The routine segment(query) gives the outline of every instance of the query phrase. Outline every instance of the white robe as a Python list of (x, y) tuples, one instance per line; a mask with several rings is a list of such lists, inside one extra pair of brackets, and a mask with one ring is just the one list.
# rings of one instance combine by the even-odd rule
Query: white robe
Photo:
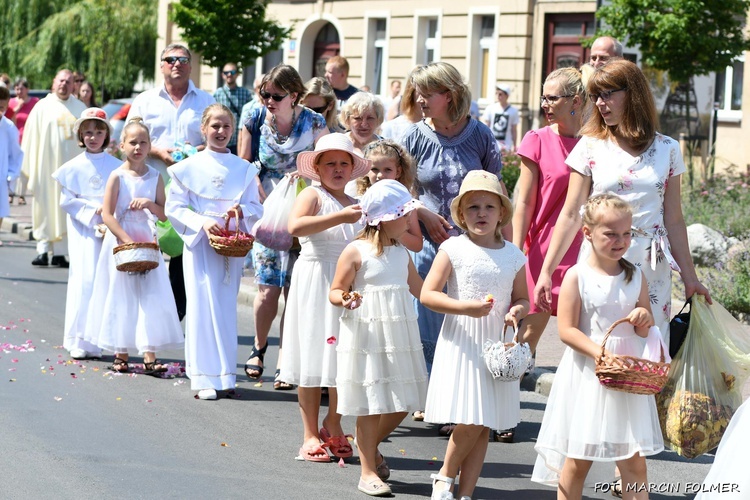
[(81, 153), (77, 138), (73, 132), (73, 127), (77, 119), (86, 108), (85, 104), (73, 96), (64, 101), (51, 92), (37, 103), (31, 111), (26, 122), (21, 146), (24, 152), (23, 170), (29, 177), (29, 188), (33, 191), (32, 212), (33, 237), (38, 241), (60, 241), (65, 235), (67, 230), (65, 212), (60, 208), (61, 194), (57, 184), (50, 174)]
[(191, 380), (191, 389), (196, 390), (208, 389), (225, 390), (235, 388), (238, 341), (237, 322), (237, 298), (242, 274), (243, 258), (222, 257), (211, 247), (203, 226), (212, 219), (224, 224), (223, 214), (238, 202), (244, 215), (239, 227), (247, 232), (260, 217), (263, 209), (260, 203), (255, 178), (258, 172), (255, 166), (231, 154), (205, 150), (170, 167), (168, 171), (173, 180), (165, 210), (173, 226), (184, 241), (183, 265), (188, 314), (185, 320), (185, 346), (186, 374)]
[(18, 130), (12, 122), (3, 116), (0, 116), (0, 218), (7, 217), (10, 213), (10, 209), (8, 201), (9, 187), (19, 177), (23, 158), (23, 153), (18, 144), (18, 140), (19, 134)]
[(69, 242), (69, 257), (70, 263), (68, 281), (63, 345), (66, 350), (83, 349), (91, 355), (99, 356), (101, 352), (99, 348), (83, 339), (89, 303), (91, 299), (96, 268), (102, 244), (102, 234), (97, 235), (96, 225), (103, 223), (101, 215), (96, 213), (102, 206), (106, 183), (109, 176), (122, 162), (118, 159), (104, 152), (93, 154), (86, 151), (60, 167), (52, 176), (61, 186), (61, 208), (68, 214), (67, 223)]

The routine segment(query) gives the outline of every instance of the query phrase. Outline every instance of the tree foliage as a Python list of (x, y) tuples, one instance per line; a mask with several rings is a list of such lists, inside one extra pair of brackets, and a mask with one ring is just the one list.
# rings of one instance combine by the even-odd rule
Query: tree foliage
[(598, 10), (597, 16), (607, 27), (596, 35), (609, 35), (627, 42), (628, 46), (638, 46), (642, 52), (644, 65), (669, 72), (670, 78), (674, 81), (685, 83), (692, 77), (722, 70), (744, 51), (750, 50), (750, 43), (745, 34), (745, 21), (750, 4), (750, 0), (613, 0)]
[(47, 88), (58, 70), (64, 67), (84, 72), (101, 96), (129, 94), (142, 71), (145, 79), (154, 78), (157, 4), (151, 0), (58, 0), (54, 2), (39, 0), (0, 0), (1, 23), (0, 46), (0, 67), (13, 76), (23, 75), (36, 87)]
[(219, 67), (229, 61), (245, 67), (254, 65), (257, 58), (280, 48), (283, 41), (291, 34), (291, 28), (285, 28), (273, 21), (266, 19), (266, 8), (269, 0), (182, 0), (172, 4), (171, 18), (183, 31), (182, 37), (191, 49), (200, 53), (203, 58), (203, 63), (213, 67)]

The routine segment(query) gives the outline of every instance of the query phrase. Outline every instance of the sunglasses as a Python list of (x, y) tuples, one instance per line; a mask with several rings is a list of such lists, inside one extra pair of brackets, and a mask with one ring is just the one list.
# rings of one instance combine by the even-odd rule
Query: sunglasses
[(612, 98), (612, 94), (618, 92), (623, 91), (628, 89), (625, 87), (621, 88), (607, 91), (603, 91), (599, 93), (595, 94), (590, 94), (589, 96), (593, 103), (597, 102), (600, 97), (604, 102), (608, 102)]
[(221, 72), (226, 76), (230, 76), (238, 74), (238, 70), (227, 70), (229, 71), (225, 71)]
[(190, 58), (185, 56), (167, 56), (162, 59), (162, 62), (163, 61), (170, 65), (174, 65), (177, 61), (178, 62), (183, 65), (187, 64), (190, 62)]
[(270, 98), (277, 102), (281, 102), (284, 99), (289, 95), (288, 93), (283, 95), (276, 94), (272, 94), (266, 91), (262, 91), (261, 90), (260, 95), (263, 100), (267, 100)]
[(81, 83), (84, 82), (84, 79), (75, 79), (76, 84), (77, 83)]
[(559, 99), (572, 97), (572, 95), (541, 95), (540, 98), (540, 104), (542, 105), (546, 102), (549, 104), (553, 104), (557, 102)]
[(309, 107), (311, 110), (320, 114), (323, 114), (328, 108), (328, 106), (326, 104), (325, 106), (317, 107)]

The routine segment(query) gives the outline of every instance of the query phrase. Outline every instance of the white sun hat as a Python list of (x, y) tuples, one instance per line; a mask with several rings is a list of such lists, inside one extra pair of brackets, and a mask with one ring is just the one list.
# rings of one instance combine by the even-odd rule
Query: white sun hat
[(396, 180), (385, 179), (377, 182), (367, 190), (360, 200), (360, 205), (367, 225), (376, 226), (383, 221), (390, 221), (395, 220), (407, 214), (422, 205), (420, 202), (414, 199), (405, 186)]

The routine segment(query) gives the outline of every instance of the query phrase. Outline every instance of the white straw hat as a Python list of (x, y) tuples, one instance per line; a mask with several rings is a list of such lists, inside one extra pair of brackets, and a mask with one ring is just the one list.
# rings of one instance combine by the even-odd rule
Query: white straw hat
[(459, 194), (452, 201), (450, 206), (451, 216), (455, 224), (465, 231), (467, 230), (465, 222), (458, 217), (458, 210), (462, 197), (466, 194), (473, 191), (484, 191), (499, 195), (505, 213), (499, 223), (501, 227), (506, 226), (511, 220), (513, 212), (512, 204), (509, 198), (503, 194), (502, 187), (497, 175), (481, 170), (472, 170), (467, 173), (460, 187)]
[(360, 205), (367, 225), (376, 226), (383, 221), (390, 221), (395, 220), (405, 215), (415, 209), (422, 205), (420, 202), (414, 199), (405, 186), (396, 180), (385, 179), (377, 182), (367, 190), (360, 200)]
[(96, 107), (91, 107), (86, 109), (82, 112), (81, 117), (75, 122), (73, 131), (75, 136), (77, 136), (81, 125), (84, 121), (89, 120), (95, 120), (100, 121), (106, 124), (108, 128), (110, 136), (113, 134), (113, 129), (109, 121), (106, 113), (103, 109)]
[(317, 143), (314, 151), (308, 151), (300, 153), (297, 157), (297, 167), (299, 174), (305, 177), (317, 181), (321, 181), (315, 165), (319, 155), (327, 151), (341, 151), (349, 153), (352, 157), (353, 165), (353, 169), (351, 179), (362, 177), (371, 169), (371, 162), (363, 158), (354, 152), (354, 147), (352, 141), (342, 133), (331, 133), (320, 138)]

